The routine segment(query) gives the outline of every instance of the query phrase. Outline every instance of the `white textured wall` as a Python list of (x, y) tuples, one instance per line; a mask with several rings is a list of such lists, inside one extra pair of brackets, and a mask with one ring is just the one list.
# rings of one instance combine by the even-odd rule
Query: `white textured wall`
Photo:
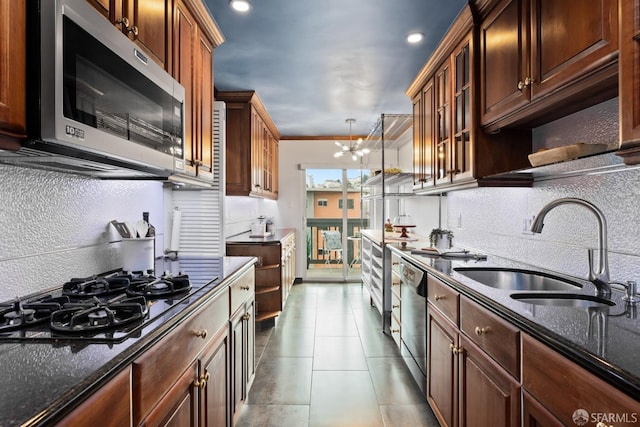
[(163, 205), (164, 191), (160, 182), (132, 181), (103, 181), (54, 172), (0, 165), (0, 231), (0, 273), (2, 280), (0, 287), (0, 301), (59, 285), (71, 277), (85, 276), (120, 267), (119, 236), (108, 223), (113, 219), (135, 221), (142, 218), (142, 211), (150, 211), (150, 222), (156, 226), (157, 238), (157, 254), (163, 252), (164, 220)]

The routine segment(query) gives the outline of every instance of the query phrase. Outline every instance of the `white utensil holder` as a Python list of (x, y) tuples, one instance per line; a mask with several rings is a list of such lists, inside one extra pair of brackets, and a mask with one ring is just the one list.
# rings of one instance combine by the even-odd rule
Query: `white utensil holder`
[(154, 260), (155, 256), (154, 251), (154, 237), (149, 237), (147, 238), (142, 238), (122, 239), (121, 253), (122, 257), (122, 267), (124, 271), (141, 271), (154, 270)]

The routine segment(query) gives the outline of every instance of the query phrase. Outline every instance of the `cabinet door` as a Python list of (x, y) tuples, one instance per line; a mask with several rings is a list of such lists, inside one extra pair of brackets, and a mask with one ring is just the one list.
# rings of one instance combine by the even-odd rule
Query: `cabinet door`
[(435, 170), (435, 181), (436, 185), (450, 183), (452, 169), (451, 160), (452, 146), (451, 123), (452, 118), (451, 101), (451, 70), (450, 61), (446, 61), (435, 75), (435, 112), (436, 116), (435, 137), (435, 152), (434, 156)]
[(413, 153), (414, 190), (418, 190), (433, 185), (433, 154), (435, 139), (434, 119), (435, 115), (434, 98), (434, 86), (433, 79), (430, 79), (420, 93), (414, 100), (414, 130)]
[(427, 399), (441, 425), (446, 426), (457, 426), (458, 420), (458, 365), (457, 361), (458, 335), (456, 327), (447, 320), (435, 309), (429, 304), (427, 321), (428, 333), (428, 350)]
[(470, 33), (452, 53), (452, 63), (453, 71), (452, 75), (453, 83), (452, 87), (453, 93), (452, 97), (453, 105), (453, 143), (451, 149), (453, 173), (452, 180), (457, 181), (473, 179), (474, 173), (474, 164), (473, 137), (472, 128), (474, 124), (473, 119), (473, 89), (472, 84), (473, 78), (472, 55), (472, 35)]
[(616, 60), (618, 47), (617, 0), (531, 0), (531, 74), (521, 76), (533, 78), (531, 85), (532, 98), (542, 96), (563, 85), (574, 82), (580, 77), (588, 74)]
[(185, 127), (183, 136), (185, 155), (185, 172), (195, 177), (196, 167), (197, 152), (195, 139), (196, 119), (194, 115), (195, 107), (195, 80), (194, 71), (195, 67), (194, 60), (195, 54), (194, 50), (197, 33), (196, 23), (184, 4), (178, 0), (175, 5), (174, 16), (174, 29), (173, 76), (185, 89), (185, 106), (184, 117)]
[(264, 131), (263, 133), (264, 127), (262, 120), (257, 112), (252, 107), (251, 112), (251, 169), (251, 194), (262, 196), (265, 188), (264, 182), (263, 169)]
[(198, 33), (198, 59), (196, 69), (196, 95), (197, 131), (195, 136), (196, 152), (198, 153), (197, 160), (197, 176), (203, 179), (213, 180), (213, 65), (213, 45), (211, 41), (206, 38), (202, 32)]
[(523, 415), (523, 427), (563, 427), (563, 424), (527, 392), (523, 391), (522, 395)]
[(529, 102), (529, 90), (519, 89), (519, 84), (529, 73), (529, 49), (528, 12), (529, 0), (502, 0), (482, 23), (480, 30), (480, 45), (481, 65), (480, 69), (481, 111), (481, 124), (485, 125), (507, 113)]
[(232, 419), (235, 421), (246, 396), (245, 374), (243, 353), (246, 346), (245, 330), (246, 326), (246, 322), (243, 318), (246, 312), (241, 308), (231, 320), (231, 380), (232, 384), (231, 397), (231, 411)]
[(479, 427), (508, 427), (520, 425), (520, 387), (518, 382), (481, 350), (461, 334), (460, 339), (460, 346), (462, 350), (460, 362), (460, 426)]
[(16, 150), (20, 148), (20, 140), (26, 138), (26, 17), (26, 0), (0, 0), (0, 77), (0, 128), (0, 149), (11, 149)]
[(229, 356), (230, 352), (228, 329), (224, 328), (217, 337), (213, 339), (212, 343), (200, 360), (201, 365), (200, 370), (200, 374), (206, 381), (206, 385), (203, 389), (201, 407), (200, 413), (201, 417), (201, 425), (212, 427), (222, 427), (230, 425), (230, 383), (228, 374), (229, 370)]
[(621, 0), (620, 5), (620, 60), (619, 71), (620, 133), (621, 149), (631, 149), (625, 155), (625, 163), (630, 164), (640, 163), (640, 119), (640, 0)]
[(140, 424), (149, 427), (162, 426), (173, 427), (198, 426), (197, 404), (198, 394), (198, 366), (195, 361), (180, 377), (176, 383), (172, 385), (162, 399)]
[(130, 37), (148, 53), (152, 55), (154, 60), (164, 67), (165, 66), (167, 39), (166, 29), (167, 21), (167, 4), (166, 0), (123, 0), (123, 10), (125, 11), (130, 23), (129, 29), (122, 29)]

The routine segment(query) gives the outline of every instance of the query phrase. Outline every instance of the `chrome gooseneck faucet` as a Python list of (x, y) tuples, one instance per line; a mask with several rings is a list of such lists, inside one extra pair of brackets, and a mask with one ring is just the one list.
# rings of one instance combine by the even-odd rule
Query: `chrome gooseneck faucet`
[(531, 229), (532, 233), (541, 233), (542, 229), (544, 225), (543, 221), (548, 212), (559, 205), (568, 204), (576, 204), (585, 207), (591, 211), (597, 218), (599, 234), (598, 245), (598, 265), (596, 270), (591, 256), (589, 256), (589, 279), (596, 287), (598, 296), (608, 298), (610, 297), (611, 293), (608, 259), (606, 220), (602, 211), (590, 202), (576, 198), (561, 198), (550, 202), (541, 209), (532, 224)]

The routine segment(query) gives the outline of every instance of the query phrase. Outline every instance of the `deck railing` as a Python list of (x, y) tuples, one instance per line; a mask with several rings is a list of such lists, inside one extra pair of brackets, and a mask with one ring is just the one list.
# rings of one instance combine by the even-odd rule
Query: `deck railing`
[[(342, 218), (308, 218), (306, 234), (307, 240), (307, 268), (314, 264), (324, 264), (331, 263), (335, 266), (339, 261), (331, 251), (325, 250), (325, 246), (321, 231), (328, 230), (334, 230), (339, 231), (343, 237), (344, 235), (342, 228)], [(358, 264), (361, 241), (358, 239), (347, 239), (347, 250), (343, 250), (343, 258), (349, 265)], [(355, 219), (347, 219), (347, 236), (359, 236), (360, 230), (368, 227), (368, 219), (353, 218)]]

